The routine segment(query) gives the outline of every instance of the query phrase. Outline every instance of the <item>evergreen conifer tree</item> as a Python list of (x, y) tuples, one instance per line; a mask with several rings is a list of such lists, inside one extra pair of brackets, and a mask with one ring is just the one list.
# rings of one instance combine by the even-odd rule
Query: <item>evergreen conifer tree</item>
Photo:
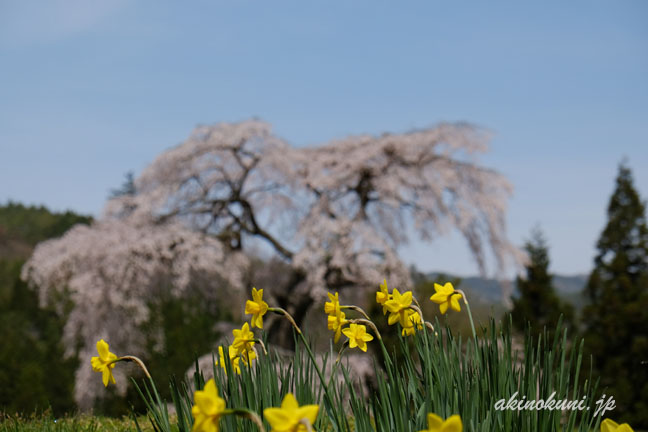
[(586, 348), (592, 356), (595, 370), (600, 377), (604, 391), (615, 398), (617, 409), (617, 420), (629, 422), (634, 428), (648, 428), (648, 228), (646, 224), (645, 206), (634, 187), (631, 171), (625, 164), (620, 164), (616, 187), (607, 208), (608, 221), (597, 243), (598, 252), (595, 258), (595, 265), (585, 289), (590, 302), (583, 312)]
[(529, 257), (529, 261), (526, 267), (526, 278), (517, 277), (516, 281), (519, 297), (513, 299), (512, 321), (515, 328), (521, 331), (525, 331), (529, 323), (532, 335), (537, 336), (542, 333), (545, 328), (550, 331), (555, 327), (562, 314), (564, 326), (569, 327), (573, 322), (573, 307), (561, 301), (557, 295), (552, 282), (552, 276), (549, 272), (549, 264), (550, 264), (548, 247), (544, 236), (540, 228), (535, 228), (532, 233), (531, 239), (527, 241), (524, 247)]

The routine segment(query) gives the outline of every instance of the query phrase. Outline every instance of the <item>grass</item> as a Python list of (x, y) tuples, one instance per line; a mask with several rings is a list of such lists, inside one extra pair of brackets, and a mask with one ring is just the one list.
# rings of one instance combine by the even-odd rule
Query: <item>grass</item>
[[(442, 325), (436, 320), (433, 331), (424, 326), (410, 337), (402, 336), (398, 325), (387, 328), (395, 343), (386, 347), (377, 333), (371, 344), (375, 352), (364, 354), (373, 360), (373, 381), (362, 383), (345, 364), (345, 356), (351, 349), (342, 345), (339, 353), (331, 342), (329, 352), (316, 360), (309, 339), (295, 326), (295, 351), (292, 357), (282, 357), (271, 349), (269, 355), (258, 349), (258, 358), (247, 367), (241, 362), (241, 373), (237, 374), (229, 360), (225, 360), (225, 368), (214, 364), (211, 371), (228, 413), (217, 419), (222, 431), (255, 432), (261, 429), (250, 418), (258, 418), (267, 432), (271, 429), (263, 414), (266, 408), (280, 406), (287, 393), (293, 393), (300, 405), (313, 404), (320, 406), (314, 429), (320, 431), (343, 432), (416, 432), (426, 428), (427, 413), (434, 413), (444, 418), (459, 414), (466, 432), (555, 432), (586, 432), (598, 430), (601, 419), (594, 416), (594, 410), (551, 411), (497, 410), (494, 404), (501, 399), (508, 399), (516, 393), (527, 400), (546, 399), (555, 391), (555, 400), (586, 400), (589, 407), (597, 399), (596, 386), (583, 362), (582, 345), (570, 343), (565, 332), (560, 332), (560, 322), (552, 334), (544, 333), (537, 341), (527, 334), (524, 346), (518, 350), (513, 347), (511, 335), (493, 320), (487, 325), (472, 331), (470, 337), (455, 336), (450, 327)], [(205, 388), (205, 371), (197, 370), (190, 382), (173, 380), (169, 383), (172, 400), (163, 401), (153, 379), (134, 383), (147, 406), (148, 417), (135, 420), (79, 416), (57, 420), (46, 415), (27, 418), (5, 416), (0, 418), (0, 431), (122, 431), (190, 432), (193, 424), (194, 389)], [(363, 384), (370, 388), (366, 397), (361, 394)], [(169, 415), (168, 403), (173, 404), (175, 415)], [(267, 345), (267, 334), (256, 335)]]
[[(125, 417), (121, 418), (100, 417), (96, 416), (82, 414), (60, 418), (55, 418), (47, 413), (28, 416), (0, 414), (0, 432), (110, 432), (123, 432), (136, 430), (135, 423), (132, 418)], [(147, 418), (143, 417), (139, 419), (139, 423), (143, 425), (142, 430), (146, 432), (150, 432), (154, 431), (153, 427), (149, 424)]]
[[(318, 366), (310, 360), (309, 344), (296, 333), (296, 352), (292, 359), (281, 358), (276, 354), (261, 354), (251, 367), (242, 367), (240, 375), (234, 373), (229, 362), (226, 370), (214, 365), (213, 372), (220, 393), (229, 409), (250, 411), (262, 418), (264, 409), (278, 406), (289, 391), (295, 395), (300, 405), (315, 404), (320, 405), (320, 414), (314, 426), (318, 431), (352, 432), (356, 431), (381, 432), (386, 431), (415, 432), (426, 428), (427, 413), (436, 413), (445, 419), (454, 414), (460, 414), (466, 431), (485, 432), (536, 432), (575, 431), (584, 432), (598, 430), (601, 419), (594, 416), (594, 410), (553, 411), (495, 410), (494, 405), (500, 399), (508, 399), (516, 392), (527, 400), (546, 399), (554, 391), (556, 400), (580, 400), (584, 397), (590, 407), (596, 399), (596, 387), (583, 369), (582, 346), (569, 344), (566, 333), (556, 330), (555, 338), (547, 334), (535, 341), (529, 335), (521, 352), (512, 349), (511, 336), (493, 321), (481, 331), (482, 337), (464, 339), (454, 336), (448, 327), (444, 328), (437, 322), (438, 333), (420, 330), (412, 337), (398, 337), (398, 345), (389, 352), (384, 345), (374, 358), (375, 380), (366, 399), (359, 393), (359, 381), (344, 365), (344, 361), (335, 366), (334, 351)], [(188, 383), (173, 384), (172, 393), (178, 416), (177, 428), (181, 432), (190, 432), (191, 424), (192, 392)], [(153, 422), (160, 431), (172, 431), (165, 406), (155, 395), (155, 389), (151, 384), (141, 389), (148, 402)], [(258, 428), (248, 419), (226, 415), (219, 420), (223, 431), (257, 432)], [(193, 386), (201, 389), (206, 381), (201, 372), (195, 374)], [(341, 375), (341, 379), (320, 378), (333, 368)], [(270, 425), (265, 421), (265, 429), (270, 431)]]

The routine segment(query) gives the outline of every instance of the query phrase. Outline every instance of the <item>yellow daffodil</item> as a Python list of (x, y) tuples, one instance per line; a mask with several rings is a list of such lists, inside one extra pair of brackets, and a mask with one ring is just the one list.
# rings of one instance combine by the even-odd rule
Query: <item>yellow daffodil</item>
[(234, 340), (231, 345), (236, 349), (237, 353), (241, 353), (245, 352), (252, 351), (254, 346), (254, 333), (250, 329), (248, 323), (245, 323), (240, 330), (235, 328), (233, 331)]
[(610, 419), (605, 419), (601, 424), (601, 432), (634, 432), (632, 428), (626, 423), (619, 425), (614, 421)]
[(330, 315), (335, 316), (340, 309), (339, 294), (337, 291), (334, 295), (330, 293), (327, 293), (328, 296), (330, 301), (325, 303), (324, 310), (326, 314)]
[(397, 289), (393, 289), (392, 299), (385, 302), (385, 306), (390, 313), (388, 320), (389, 326), (399, 321), (403, 327), (408, 327), (409, 322), (407, 321), (409, 308), (413, 299), (412, 291), (408, 291), (402, 294)]
[(449, 307), (456, 311), (461, 311), (459, 300), (463, 298), (461, 293), (456, 292), (452, 284), (449, 282), (442, 286), (439, 284), (435, 283), (434, 286), (436, 293), (429, 299), (440, 305), (440, 312), (444, 315)]
[(347, 322), (345, 314), (341, 310), (337, 310), (339, 311), (334, 315), (328, 315), (328, 321), (327, 325), (329, 330), (335, 331), (334, 342), (337, 343), (341, 335), (343, 324), (344, 326)]
[(383, 306), (383, 314), (385, 315), (387, 311), (387, 307), (386, 307), (385, 303), (393, 297), (388, 293), (388, 288), (386, 279), (385, 278), (383, 282), (380, 286), (380, 291), (376, 291), (376, 302), (381, 305)]
[(195, 392), (194, 397), (195, 404), (192, 408), (192, 414), (194, 421), (192, 432), (219, 432), (219, 421), (226, 407), (225, 400), (218, 395), (217, 388), (214, 379), (210, 379), (205, 385), (204, 389)]
[(252, 350), (254, 349), (251, 349), (238, 353), (239, 357), (243, 360), (244, 364), (249, 366), (251, 361), (256, 359), (257, 356), (256, 351)]
[(300, 422), (305, 418), (313, 425), (318, 415), (319, 405), (305, 405), (300, 407), (297, 401), (292, 393), (287, 393), (281, 404), (281, 408), (272, 407), (264, 409), (264, 416), (271, 426), (271, 432), (303, 432), (307, 431), (306, 426)]
[[(240, 358), (239, 354), (235, 348), (230, 345), (228, 349), (228, 355), (232, 368), (236, 373), (240, 375), (241, 371), (240, 366)], [(216, 364), (219, 365), (226, 371), (226, 365), (223, 347), (219, 345), (219, 362)]]
[(366, 342), (373, 340), (373, 336), (367, 333), (365, 325), (360, 325), (353, 323), (347, 328), (342, 331), (345, 336), (349, 338), (349, 347), (352, 348), (358, 347), (365, 352), (367, 351), (367, 346)]
[(252, 328), (256, 327), (263, 328), (263, 315), (265, 315), (268, 310), (268, 305), (263, 299), (263, 289), (257, 290), (256, 288), (252, 288), (252, 294), (253, 300), (247, 300), (245, 307), (245, 314), (253, 314), (251, 321)]
[(99, 356), (90, 358), (92, 367), (95, 372), (102, 372), (103, 385), (107, 387), (108, 383), (115, 384), (115, 380), (111, 370), (115, 367), (115, 361), (119, 359), (117, 356), (109, 351), (109, 345), (102, 339), (97, 342), (96, 346)]
[(432, 413), (428, 413), (427, 418), (428, 428), (419, 432), (462, 432), (463, 428), (462, 422), (459, 415), (454, 415), (450, 417), (444, 421), (437, 415)]
[(402, 334), (404, 336), (409, 336), (414, 334), (416, 330), (422, 330), (423, 328), (421, 317), (419, 313), (412, 310), (408, 310), (407, 314), (407, 321), (410, 325), (403, 327)]

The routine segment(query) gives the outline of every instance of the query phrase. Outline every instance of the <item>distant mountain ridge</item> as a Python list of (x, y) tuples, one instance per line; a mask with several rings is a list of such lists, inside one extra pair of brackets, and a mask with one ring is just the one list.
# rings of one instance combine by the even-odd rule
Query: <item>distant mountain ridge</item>
[[(477, 276), (461, 277), (446, 273), (440, 272), (431, 272), (424, 275), (428, 280), (437, 280), (441, 276), (446, 279), (460, 279), (461, 283), (457, 288), (464, 290), (470, 297), (482, 303), (491, 304), (506, 304), (502, 296), (502, 283), (510, 284), (511, 290), (513, 296), (517, 296), (517, 288), (514, 280), (507, 280), (501, 281), (491, 278), (485, 278)], [(553, 284), (559, 296), (579, 309), (584, 305), (585, 299), (582, 295), (583, 290), (588, 279), (588, 275), (563, 275), (553, 274)]]

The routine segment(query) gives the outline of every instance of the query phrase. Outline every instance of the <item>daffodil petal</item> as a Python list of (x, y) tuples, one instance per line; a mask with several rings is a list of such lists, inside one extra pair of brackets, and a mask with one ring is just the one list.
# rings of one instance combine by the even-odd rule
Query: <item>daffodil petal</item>
[(438, 429), (442, 426), (443, 422), (442, 418), (439, 416), (433, 413), (428, 413), (427, 417), (428, 429), (430, 430), (434, 430)]
[(460, 296), (456, 295), (450, 297), (450, 304), (452, 309), (458, 312), (461, 310), (461, 309), (459, 301)]
[(216, 406), (213, 398), (208, 395), (205, 391), (196, 391), (194, 395), (195, 404), (199, 408), (201, 412), (207, 415), (213, 415), (216, 411)]
[(449, 303), (447, 301), (440, 304), (440, 310), (441, 314), (445, 314), (448, 308)]
[(205, 429), (205, 422), (208, 421), (208, 417), (204, 415), (201, 414), (199, 409), (198, 408), (194, 406), (192, 409), (192, 414), (195, 419), (192, 429), (192, 432), (204, 431)]
[(311, 424), (314, 424), (318, 415), (319, 407), (318, 405), (304, 405), (297, 410), (297, 416), (300, 420), (305, 418), (308, 419)]
[(601, 432), (616, 432), (619, 425), (614, 421), (610, 419), (604, 419), (602, 423), (601, 424)]
[(287, 412), (281, 408), (266, 408), (264, 411), (264, 417), (270, 424), (273, 430), (290, 430), (284, 426), (288, 424), (293, 425), (293, 419), (291, 415)]
[(361, 339), (357, 341), (357, 345), (359, 349), (360, 349), (364, 352), (368, 351), (367, 350), (367, 344)]
[(407, 305), (411, 304), (413, 297), (413, 295), (411, 291), (406, 291), (408, 292), (403, 293), (400, 300), (401, 304), (405, 304)]
[(114, 384), (114, 378), (112, 377), (112, 373), (110, 369), (106, 367), (102, 371), (102, 380), (105, 387), (107, 387), (110, 381), (111, 383), (111, 380)]
[(436, 293), (430, 297), (430, 300), (434, 302), (435, 303), (440, 304), (447, 300), (447, 295), (440, 293)]
[(453, 415), (446, 420), (441, 427), (440, 432), (462, 432), (463, 428), (462, 422), (459, 415)]
[(285, 410), (297, 410), (299, 406), (297, 401), (293, 394), (291, 393), (287, 393), (284, 397), (283, 402), (282, 400), (281, 408)]
[(391, 325), (396, 324), (394, 323), (398, 322), (400, 317), (398, 313), (391, 313), (389, 317), (388, 318), (388, 324)]
[(205, 385), (203, 391), (209, 396), (213, 398), (215, 398), (219, 397), (218, 394), (217, 388), (214, 380), (210, 379)]
[(97, 342), (96, 346), (100, 359), (106, 361), (108, 360), (109, 352), (109, 345), (102, 339)]

